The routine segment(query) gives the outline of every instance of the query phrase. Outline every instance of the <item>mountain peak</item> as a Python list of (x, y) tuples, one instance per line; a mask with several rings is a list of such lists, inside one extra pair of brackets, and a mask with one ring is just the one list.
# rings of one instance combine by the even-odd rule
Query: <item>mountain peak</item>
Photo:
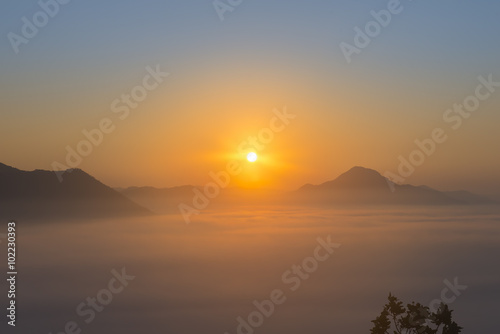
[(388, 188), (387, 181), (380, 173), (372, 169), (367, 168), (359, 166), (355, 166), (332, 181), (325, 182), (320, 186), (327, 188), (333, 187), (342, 188), (379, 188), (383, 187)]
[(358, 176), (367, 175), (367, 176), (370, 175), (373, 177), (382, 177), (382, 175), (378, 172), (376, 170), (360, 166), (354, 166), (346, 172), (341, 175), (349, 175), (349, 174)]
[(377, 171), (373, 169), (364, 167), (362, 166), (354, 166), (345, 172), (340, 175), (349, 174), (366, 174), (377, 175), (381, 176), (381, 174)]
[(339, 176), (335, 179), (318, 185), (313, 185), (307, 184), (300, 188), (298, 194), (304, 196), (301, 200), (305, 200), (314, 201), (318, 203), (365, 204), (401, 204), (410, 205), (414, 204), (421, 205), (448, 205), (453, 204), (457, 205), (472, 204), (494, 204), (495, 202), (483, 197), (467, 192), (462, 191), (450, 192), (442, 192), (426, 186), (396, 185), (389, 187), (388, 180), (377, 171), (359, 166), (355, 166)]
[(60, 182), (53, 171), (37, 169), (33, 171), (24, 171), (0, 163), (0, 201), (8, 202), (7, 209), (1, 211), (0, 215), (8, 214), (16, 217), (33, 215), (55, 217), (59, 215), (100, 217), (101, 216), (137, 215), (150, 214), (149, 211), (138, 205), (96, 179), (81, 169), (68, 170), (63, 182)]

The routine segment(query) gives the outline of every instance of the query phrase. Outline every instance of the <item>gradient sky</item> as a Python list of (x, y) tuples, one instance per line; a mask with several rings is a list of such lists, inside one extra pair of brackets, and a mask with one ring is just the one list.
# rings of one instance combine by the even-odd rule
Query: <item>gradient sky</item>
[[(465, 188), (484, 193), (498, 193), (500, 188), (500, 160), (498, 152), (500, 140), (500, 90), (483, 104), (458, 130), (454, 131), (442, 119), (445, 110), (474, 92), (480, 75), (500, 78), (498, 34), (500, 30), (500, 3), (496, 1), (401, 1), (404, 10), (348, 65), (338, 45), (342, 42), (353, 43), (355, 26), (363, 27), (371, 18), (370, 11), (386, 9), (388, 1), (264, 0), (246, 0), (220, 21), (210, 0), (74, 1), (60, 7), (59, 13), (15, 55), (7, 37), (8, 32), (20, 33), (23, 15), (30, 18), (40, 9), (36, 1), (6, 0), (0, 13), (0, 86), (0, 162), (22, 169), (50, 169), (53, 161), (64, 163), (67, 145), (74, 147), (83, 137), (81, 130), (96, 128), (101, 118), (110, 117), (117, 128), (78, 166), (110, 186), (203, 184), (209, 181), (208, 172), (223, 170), (241, 142), (268, 125), (274, 108), (286, 107), (298, 117), (262, 151), (261, 160), (238, 177), (234, 184), (242, 184), (249, 180), (269, 188), (294, 189), (305, 183), (320, 183), (333, 178), (356, 164), (381, 171), (397, 171), (399, 155), (407, 156), (416, 148), (413, 140), (427, 138), (435, 127), (443, 127), (450, 136), (405, 182), (423, 184), (446, 190)], [(109, 110), (111, 102), (142, 82), (146, 67), (158, 65), (171, 75), (122, 121)]]

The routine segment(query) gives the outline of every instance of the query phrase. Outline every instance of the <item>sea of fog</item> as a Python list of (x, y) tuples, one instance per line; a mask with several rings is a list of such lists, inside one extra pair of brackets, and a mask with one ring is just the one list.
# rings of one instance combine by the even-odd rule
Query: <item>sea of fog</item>
[[(465, 328), (464, 333), (497, 333), (500, 304), (500, 212), (484, 208), (412, 208), (349, 210), (274, 207), (244, 208), (230, 210), (208, 211), (196, 216), (188, 226), (179, 215), (100, 221), (18, 222), (17, 333), (77, 333), (220, 334), (229, 333), (296, 334), (369, 333), (371, 322), (380, 312), (390, 291), (406, 302), (417, 301), (427, 305), (443, 298), (450, 303), (456, 322)], [(2, 241), (2, 258), (6, 258), (6, 246)], [(6, 298), (1, 298), (3, 311), (7, 307)], [(2, 294), (8, 289), (3, 281)]]

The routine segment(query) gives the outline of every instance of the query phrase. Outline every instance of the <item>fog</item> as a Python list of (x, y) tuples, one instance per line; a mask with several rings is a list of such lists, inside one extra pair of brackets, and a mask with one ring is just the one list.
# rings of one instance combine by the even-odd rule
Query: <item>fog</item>
[[(457, 297), (448, 291), (447, 297), (456, 297), (450, 304), (456, 322), (465, 328), (464, 333), (492, 333), (498, 328), (496, 319), (500, 297), (500, 269), (497, 264), (500, 253), (500, 211), (478, 207), (472, 209), (452, 207), (332, 210), (317, 208), (262, 207), (230, 210), (208, 210), (194, 217), (191, 224), (186, 224), (178, 214), (128, 219), (50, 222), (44, 221), (18, 221), (18, 306), (17, 333), (62, 333), (67, 323), (74, 320), (83, 333), (221, 333), (237, 333), (238, 317), (247, 318), (256, 308), (252, 302), (269, 299), (273, 290), (282, 290), (284, 300), (253, 332), (298, 334), (369, 333), (371, 322), (380, 312), (390, 291), (406, 303), (417, 301), (426, 305), (439, 298), (446, 287), (445, 280), (467, 286)], [(134, 278), (121, 292), (112, 295), (112, 300), (86, 324), (90, 317), (77, 315), (77, 306), (103, 289), (107, 289), (114, 269), (119, 272), (123, 269)], [(284, 273), (313, 255), (319, 239), (328, 240), (341, 245), (331, 255), (323, 248), (321, 254), (326, 260), (317, 262), (317, 269), (310, 271), (308, 279), (301, 279), (299, 287), (282, 279)], [(2, 259), (7, 250), (2, 242)]]

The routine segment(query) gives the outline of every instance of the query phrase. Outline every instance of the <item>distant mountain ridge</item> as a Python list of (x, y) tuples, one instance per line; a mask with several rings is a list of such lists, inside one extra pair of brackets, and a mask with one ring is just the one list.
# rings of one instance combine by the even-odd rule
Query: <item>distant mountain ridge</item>
[(402, 185), (393, 183), (375, 170), (357, 166), (352, 168), (335, 179), (318, 185), (307, 184), (298, 189), (295, 193), (301, 199), (305, 201), (310, 200), (315, 201), (345, 204), (395, 204), (418, 205), (457, 205), (498, 204), (498, 203), (488, 198), (465, 191), (458, 191), (442, 192), (426, 186), (415, 186), (407, 184)]
[[(59, 181), (54, 172), (45, 170), (23, 171), (0, 163), (0, 219), (39, 218), (91, 218), (147, 215), (155, 213), (167, 213), (178, 212), (178, 203), (192, 203), (195, 192), (202, 193), (205, 188), (185, 185), (171, 188), (133, 187), (116, 190), (105, 185), (80, 169), (66, 170), (63, 183)], [(391, 182), (375, 170), (356, 166), (332, 180), (318, 185), (307, 184), (288, 194), (258, 190), (252, 191), (230, 187), (221, 191), (220, 198), (214, 199), (214, 203), (220, 208), (239, 204), (254, 205), (285, 204), (290, 205), (393, 205), (474, 205), (500, 204), (491, 199), (465, 191), (454, 191), (442, 192), (426, 186), (400, 185)]]
[[(356, 166), (332, 180), (318, 185), (307, 184), (301, 187), (296, 191), (289, 193), (274, 192), (272, 196), (264, 193), (260, 196), (258, 190), (253, 193), (248, 190), (228, 187), (222, 190), (220, 195), (210, 204), (236, 205), (240, 203), (252, 205), (280, 204), (297, 205), (313, 205), (317, 204), (330, 206), (341, 205), (468, 205), (499, 204), (493, 200), (465, 191), (442, 192), (426, 186), (400, 185), (391, 182), (375, 170)], [(155, 212), (162, 213), (178, 212), (178, 203), (191, 203), (194, 195), (193, 189), (203, 194), (203, 187), (187, 186), (179, 186), (170, 188), (138, 187), (132, 187), (119, 190), (125, 196)]]
[(348, 171), (342, 174), (333, 180), (325, 182), (317, 186), (309, 184), (303, 186), (298, 190), (317, 189), (324, 189), (322, 190), (331, 189), (383, 189), (388, 188), (387, 179), (377, 172), (377, 171), (363, 167), (355, 166)]
[(135, 186), (130, 187), (121, 189), (117, 189), (119, 192), (127, 196), (178, 196), (187, 195), (187, 194), (191, 195), (194, 186), (188, 185), (180, 186), (165, 188), (158, 188), (150, 186), (145, 186), (141, 187)]
[(180, 186), (168, 188), (158, 188), (149, 186), (137, 187), (131, 187), (117, 190), (126, 197), (135, 202), (151, 210), (156, 213), (167, 213), (178, 212), (178, 205), (181, 203), (191, 203), (193, 196), (193, 188), (201, 189), (201, 187), (196, 187), (188, 185)]
[(15, 220), (19, 217), (78, 217), (101, 217), (139, 215), (149, 215), (150, 211), (133, 202), (113, 189), (105, 185), (80, 169), (67, 170), (63, 183), (59, 181), (54, 172), (44, 170), (24, 171), (0, 163), (0, 216)]

